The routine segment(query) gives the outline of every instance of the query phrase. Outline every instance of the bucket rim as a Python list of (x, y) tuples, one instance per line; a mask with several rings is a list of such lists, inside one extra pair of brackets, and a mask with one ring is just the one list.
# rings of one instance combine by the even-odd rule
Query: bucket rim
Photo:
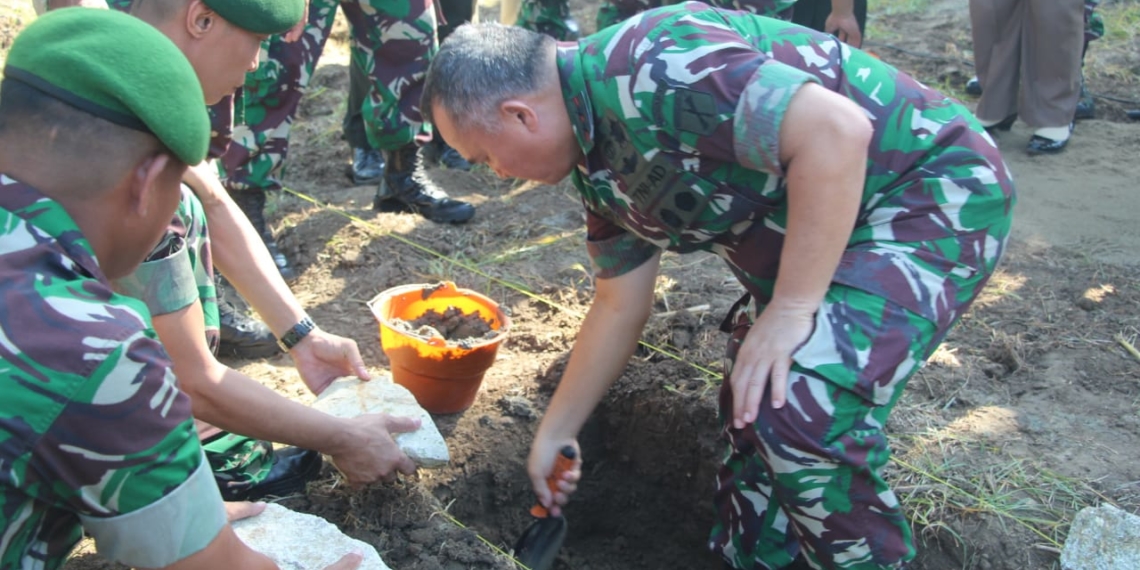
[(391, 287), (378, 293), (366, 303), (375, 319), (381, 324), (404, 336), (411, 338), (418, 338), (398, 330), (388, 318), (380, 314), (379, 307), (383, 299), (410, 292), (432, 288), (439, 290), (448, 290), (458, 296), (473, 297), (493, 309), (501, 323), (498, 329), (492, 329), (495, 333), (492, 337), (483, 339), (468, 346), (472, 349), (487, 345), (501, 343), (509, 332), (513, 322), (497, 301), (475, 290), (459, 287), (453, 281), (443, 281), (435, 283), (408, 284)]

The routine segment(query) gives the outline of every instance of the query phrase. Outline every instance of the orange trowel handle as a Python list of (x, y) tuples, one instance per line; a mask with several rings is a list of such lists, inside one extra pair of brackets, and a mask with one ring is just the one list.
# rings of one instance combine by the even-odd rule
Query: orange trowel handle
[[(559, 454), (556, 459), (552, 473), (546, 480), (548, 488), (552, 494), (558, 491), (558, 482), (564, 473), (572, 468), (577, 457), (576, 449), (572, 446), (568, 445), (561, 449)], [(540, 503), (536, 503), (530, 510), (531, 515), (537, 518), (545, 518), (549, 516), (549, 510)]]

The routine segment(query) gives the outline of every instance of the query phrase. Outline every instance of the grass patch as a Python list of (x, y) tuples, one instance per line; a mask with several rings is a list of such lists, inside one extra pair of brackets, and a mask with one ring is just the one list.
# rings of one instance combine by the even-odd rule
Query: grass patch
[(1004, 526), (1018, 526), (1031, 533), (1039, 546), (1049, 550), (1062, 548), (1070, 525), (1077, 512), (1084, 508), (1111, 501), (1082, 481), (1061, 475), (1028, 460), (1015, 457), (1003, 450), (1000, 442), (990, 441), (946, 429), (933, 429), (923, 433), (893, 434), (896, 452), (892, 460), (894, 489), (917, 531), (928, 537), (936, 535), (948, 536), (963, 549), (963, 559), (969, 559), (970, 538), (963, 535), (961, 522), (992, 515)]

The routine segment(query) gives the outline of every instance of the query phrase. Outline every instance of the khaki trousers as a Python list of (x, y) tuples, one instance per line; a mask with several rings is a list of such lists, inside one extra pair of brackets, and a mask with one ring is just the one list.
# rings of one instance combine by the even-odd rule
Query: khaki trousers
[(983, 121), (999, 121), (1015, 113), (1027, 124), (1035, 128), (1067, 126), (1072, 123), (1079, 95), (1084, 26), (1082, 0), (969, 0), (977, 76), (984, 90), (975, 114)]

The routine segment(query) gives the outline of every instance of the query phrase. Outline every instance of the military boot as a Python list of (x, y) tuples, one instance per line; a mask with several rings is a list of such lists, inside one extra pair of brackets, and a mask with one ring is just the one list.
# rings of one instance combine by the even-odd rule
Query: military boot
[(470, 204), (449, 198), (447, 194), (426, 177), (417, 147), (413, 142), (405, 146), (387, 153), (384, 176), (378, 188), (373, 204), (373, 209), (382, 212), (409, 212), (416, 213), (433, 222), (458, 224), (466, 222), (474, 216), (475, 208)]
[(261, 237), (282, 277), (287, 281), (295, 280), (297, 276), (284, 254), (280, 252), (276, 241), (272, 233), (267, 226), (264, 215), (264, 210), (266, 202), (266, 195), (264, 191), (252, 190), (231, 193), (231, 195), (239, 207), (247, 217)]
[(233, 303), (226, 300), (226, 286), (220, 282), (216, 288), (219, 317), (219, 342), (218, 351), (219, 355), (247, 358), (263, 358), (278, 354), (280, 349), (276, 339), (271, 330), (262, 322), (243, 314)]

